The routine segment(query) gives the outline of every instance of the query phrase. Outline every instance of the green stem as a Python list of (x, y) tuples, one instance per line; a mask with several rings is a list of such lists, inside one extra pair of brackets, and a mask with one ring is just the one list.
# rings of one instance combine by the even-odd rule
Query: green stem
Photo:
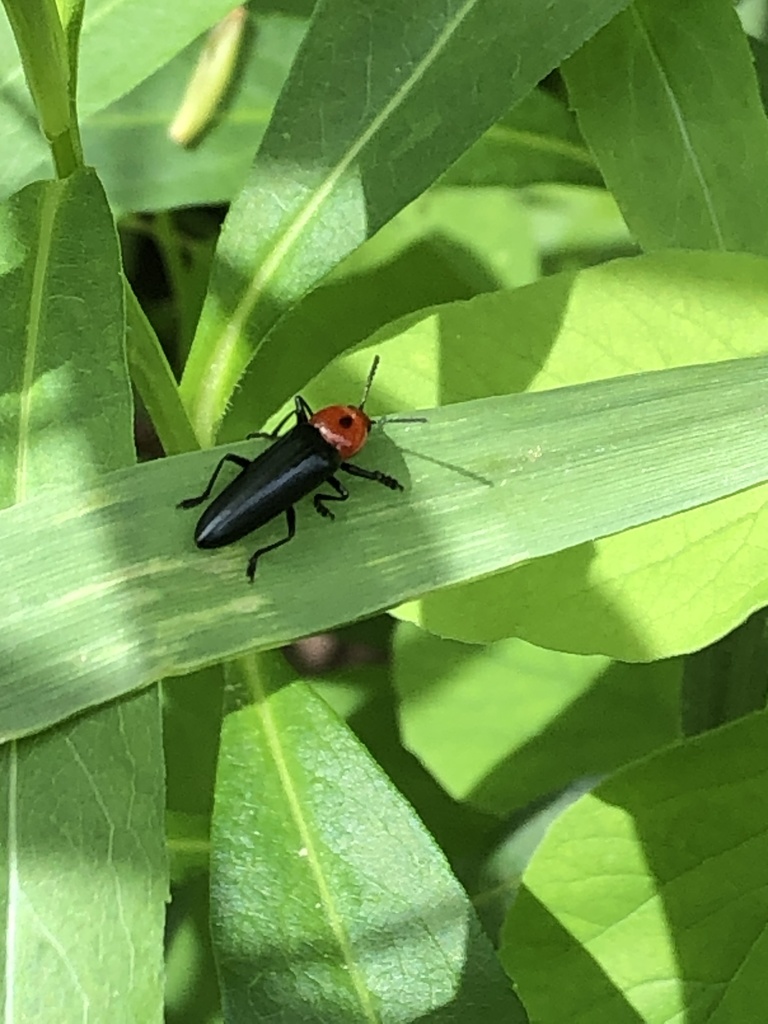
[(57, 177), (63, 179), (69, 176), (84, 165), (82, 147), (76, 122), (71, 122), (69, 129), (50, 141), (51, 150)]
[(84, 165), (76, 111), (77, 48), (83, 4), (72, 5), (66, 35), (55, 0), (2, 0), (17, 44), (27, 81), (36, 109), (41, 128), (50, 145), (57, 176), (64, 179)]
[(200, 445), (180, 398), (177, 383), (154, 331), (130, 286), (126, 285), (127, 349), (131, 377), (152, 420), (166, 455), (199, 449)]

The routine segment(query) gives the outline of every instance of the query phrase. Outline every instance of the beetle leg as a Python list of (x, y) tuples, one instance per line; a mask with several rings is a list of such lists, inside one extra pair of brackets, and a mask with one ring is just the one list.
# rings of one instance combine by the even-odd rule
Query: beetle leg
[(377, 482), (393, 490), (403, 490), (402, 484), (394, 478), (379, 471), (368, 470), (356, 465), (346, 462), (342, 462), (340, 468), (350, 475)]
[(313, 415), (312, 409), (303, 397), (298, 394), (295, 398), (295, 402), (297, 423), (308, 422)]
[(231, 453), (227, 453), (221, 459), (215, 469), (204, 492), (198, 496), (182, 500), (178, 503), (176, 507), (186, 509), (194, 507), (202, 503), (209, 497), (219, 473), (226, 462), (231, 462), (237, 465), (241, 470), (245, 470), (250, 464), (251, 460)]
[(252, 432), (246, 435), (246, 439), (260, 438), (264, 439), (275, 440), (279, 435), (281, 431), (292, 417), (295, 416), (297, 424), (306, 422), (312, 417), (312, 411), (307, 402), (300, 396), (296, 396), (294, 400), (295, 404), (295, 409), (285, 415), (272, 432), (261, 432), (263, 431)]
[(246, 434), (246, 439), (260, 438), (274, 440), (279, 436), (280, 432), (291, 418), (295, 415), (298, 421), (299, 413), (299, 408), (297, 404), (296, 409), (288, 413), (277, 425), (272, 432), (257, 431)]
[(257, 562), (261, 556), (268, 552), (280, 547), (289, 542), (295, 536), (296, 528), (295, 530), (296, 523), (295, 510), (293, 506), (289, 506), (285, 511), (288, 530), (287, 536), (282, 539), (255, 551), (249, 560), (246, 572), (249, 582), (253, 583)]
[(331, 519), (335, 518), (333, 512), (322, 503), (328, 501), (346, 501), (349, 497), (349, 493), (345, 486), (337, 479), (331, 475), (327, 482), (336, 491), (335, 495), (320, 493), (315, 494), (313, 500), (315, 510), (323, 516)]

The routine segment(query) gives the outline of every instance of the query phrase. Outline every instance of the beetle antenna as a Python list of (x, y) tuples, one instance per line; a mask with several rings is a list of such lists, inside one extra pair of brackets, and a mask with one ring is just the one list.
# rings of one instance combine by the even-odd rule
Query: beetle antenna
[(385, 416), (372, 421), (378, 426), (382, 426), (391, 423), (424, 423), (428, 421), (426, 417), (391, 417)]
[(379, 354), (375, 355), (375, 356), (365, 384), (361, 401), (358, 407), (361, 411), (363, 410), (369, 394), (374, 376), (378, 367), (380, 360)]
[[(361, 402), (357, 408), (362, 412), (368, 397), (374, 376), (380, 363), (380, 357), (378, 354), (374, 356), (373, 362), (366, 381)], [(417, 422), (422, 423), (427, 421), (425, 417), (385, 417), (387, 416), (370, 421), (380, 426), (386, 423), (413, 423)]]

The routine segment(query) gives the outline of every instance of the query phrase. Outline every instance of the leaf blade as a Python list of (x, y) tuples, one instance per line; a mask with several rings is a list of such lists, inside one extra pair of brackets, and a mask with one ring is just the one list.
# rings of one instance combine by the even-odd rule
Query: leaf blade
[[(201, 437), (212, 439), (234, 387), (268, 331), (292, 304), (356, 247), (443, 172), (468, 145), (624, 4), (624, 0), (590, 0), (542, 6), (527, 0), (513, 11), (501, 0), (431, 0), (416, 7), (402, 0), (378, 8), (351, 0), (328, 0), (318, 7), (263, 140), (248, 185), (231, 208), (219, 242), (209, 294), (182, 381), (182, 393)], [(472, 105), (457, 101), (469, 90), (476, 99)]]
[[(481, 931), (469, 901), (421, 823), (349, 731), (308, 687), (295, 683), (227, 715), (223, 729), (212, 837), (212, 915), (225, 1011), (238, 1020), (270, 1012), (276, 1021), (326, 1021), (330, 1019), (459, 1021), (482, 1009), (493, 1010), (495, 1019), (523, 1022), (525, 1018)], [(237, 688), (263, 689), (253, 667), (240, 664)]]
[[(343, 546), (329, 525), (312, 516), (283, 559), (267, 563), (253, 589), (244, 580), (246, 544), (208, 554), (193, 550), (190, 519), (175, 508), (180, 497), (197, 492), (217, 453), (196, 453), (115, 473), (79, 495), (58, 491), (0, 514), (0, 552), (18, 584), (15, 593), (0, 595), (0, 608), (18, 652), (16, 673), (0, 692), (0, 731), (6, 736), (37, 729), (77, 710), (148, 683), (256, 647), (265, 648), (363, 616), (424, 590), (455, 583), (658, 516), (663, 516), (754, 484), (768, 477), (762, 375), (768, 365), (765, 357), (600, 382), (577, 388), (462, 404), (431, 413), (429, 425), (399, 426), (397, 438), (411, 450), (411, 497), (367, 492), (366, 499), (345, 511)], [(370, 441), (371, 464), (407, 480), (404, 462), (397, 465), (380, 437)], [(549, 500), (566, 467), (581, 491), (580, 507)], [(616, 461), (605, 455), (605, 437), (613, 434), (621, 442), (615, 450), (635, 469), (618, 489)], [(691, 422), (680, 415), (687, 399), (707, 412), (700, 434), (691, 439)], [(57, 555), (51, 528), (67, 530), (69, 549)], [(735, 497), (759, 507), (765, 498), (758, 487)], [(703, 437), (709, 449), (708, 460), (691, 459), (691, 451)], [(43, 637), (46, 682), (38, 685)], [(357, 356), (362, 377), (369, 364), (368, 352)], [(80, 629), (78, 649), (72, 650), (71, 629)], [(35, 553), (47, 551), (44, 575)]]
[[(158, 695), (156, 688), (99, 709), (38, 736), (6, 744), (0, 748), (0, 785), (2, 961), (0, 1002), (13, 1019), (39, 1019), (42, 1006), (56, 1007), (57, 1017), (159, 1020), (162, 1012), (161, 957), (166, 879), (162, 821), (163, 804)], [(0, 290), (4, 311), (0, 361), (5, 390), (0, 401), (9, 443), (3, 446), (0, 474), (5, 501), (20, 498), (133, 460), (132, 401), (124, 361), (122, 289), (116, 234), (103, 191), (91, 171), (64, 180), (31, 185), (1, 209), (6, 230), (0, 242)], [(123, 992), (120, 1011), (116, 1011), (115, 991)], [(67, 899), (62, 899), (62, 873), (66, 873)]]
[[(768, 132), (747, 41), (734, 10), (729, 5), (698, 2), (672, 6), (653, 0), (643, 0), (613, 20), (589, 44), (567, 62), (563, 70), (584, 133), (634, 235), (646, 250), (674, 247), (755, 252), (763, 255), (768, 251), (758, 209), (768, 165)], [(717, 74), (712, 76), (711, 55), (717, 54)], [(724, 159), (724, 153), (738, 154), (738, 158)]]
[(768, 827), (764, 805), (766, 717), (762, 712), (663, 751), (624, 769), (572, 806), (554, 823), (524, 875), (524, 887), (505, 925), (501, 957), (515, 977), (533, 1015), (547, 1024), (562, 1019), (562, 1013), (616, 1021), (664, 1021), (679, 1014), (720, 1021), (746, 1019), (766, 995), (765, 977), (760, 967), (765, 940), (765, 907), (753, 894), (764, 890)]

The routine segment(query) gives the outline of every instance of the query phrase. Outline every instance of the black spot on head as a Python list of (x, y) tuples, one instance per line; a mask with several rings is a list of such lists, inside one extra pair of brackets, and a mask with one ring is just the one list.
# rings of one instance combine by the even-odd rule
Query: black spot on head
[(353, 424), (353, 416), (347, 414), (340, 417), (339, 422), (339, 426), (345, 429), (349, 429)]

